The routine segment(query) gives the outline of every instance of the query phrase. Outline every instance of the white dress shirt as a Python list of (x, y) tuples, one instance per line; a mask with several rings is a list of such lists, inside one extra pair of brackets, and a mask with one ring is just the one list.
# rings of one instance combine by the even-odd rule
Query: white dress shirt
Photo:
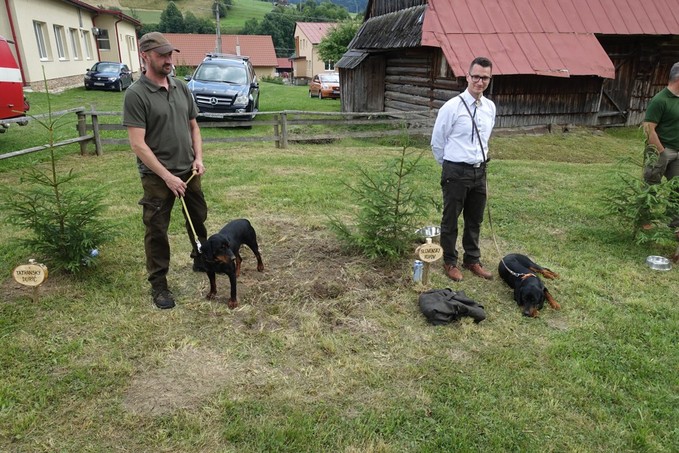
[[(432, 151), (436, 160), (440, 165), (445, 160), (453, 162), (461, 162), (471, 164), (481, 163), (488, 159), (488, 141), (495, 123), (496, 107), (492, 101), (482, 96), (477, 102), (467, 89), (462, 94), (449, 100), (439, 109), (432, 134), (431, 143)], [(473, 125), (472, 116), (479, 131), (483, 152), (479, 143), (479, 138)], [(469, 111), (465, 107), (462, 100), (466, 101)]]

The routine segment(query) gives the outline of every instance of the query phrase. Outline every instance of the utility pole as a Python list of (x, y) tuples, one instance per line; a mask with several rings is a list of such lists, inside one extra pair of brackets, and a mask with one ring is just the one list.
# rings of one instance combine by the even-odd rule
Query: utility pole
[(214, 5), (215, 9), (216, 19), (216, 47), (215, 52), (218, 53), (222, 53), (222, 46), (220, 26), (220, 22), (219, 5), (217, 1), (215, 1)]

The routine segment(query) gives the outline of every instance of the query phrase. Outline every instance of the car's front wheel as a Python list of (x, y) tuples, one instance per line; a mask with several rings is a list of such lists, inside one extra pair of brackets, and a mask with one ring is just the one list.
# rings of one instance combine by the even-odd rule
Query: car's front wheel
[(320, 89), (318, 92), (318, 99), (323, 99), (322, 91)]

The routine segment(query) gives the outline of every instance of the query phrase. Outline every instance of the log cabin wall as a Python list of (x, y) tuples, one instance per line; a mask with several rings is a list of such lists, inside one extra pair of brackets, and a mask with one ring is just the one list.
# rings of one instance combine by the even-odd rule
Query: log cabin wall
[(460, 89), (460, 81), (450, 76), (450, 71), (439, 49), (422, 48), (406, 49), (400, 52), (393, 52), (385, 54), (386, 66), (384, 102), (385, 111), (404, 111), (438, 109), (449, 99), (458, 94), (465, 88), (464, 83)]

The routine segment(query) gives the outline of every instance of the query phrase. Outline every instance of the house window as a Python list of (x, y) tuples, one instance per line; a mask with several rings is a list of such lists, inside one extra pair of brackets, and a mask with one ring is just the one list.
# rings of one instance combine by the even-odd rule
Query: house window
[(47, 60), (49, 57), (47, 50), (47, 37), (45, 32), (46, 24), (42, 22), (37, 22), (33, 22), (34, 27), (40, 60)]
[(330, 71), (334, 70), (334, 66), (335, 62), (331, 60), (325, 62), (325, 69), (326, 71)]
[(91, 60), (92, 58), (92, 48), (91, 43), (90, 32), (88, 31), (82, 31), (82, 35), (84, 43), (85, 56), (87, 60)]
[(71, 28), (69, 29), (69, 33), (72, 51), (73, 57), (76, 60), (80, 60), (81, 58), (80, 42), (79, 35), (79, 30)]
[(65, 43), (65, 36), (64, 27), (59, 25), (54, 25), (54, 29), (55, 41), (57, 49), (58, 58), (61, 60), (67, 59), (67, 53)]
[(111, 49), (108, 30), (106, 29), (100, 29), (99, 34), (97, 38), (98, 44), (100, 50), (111, 50)]

